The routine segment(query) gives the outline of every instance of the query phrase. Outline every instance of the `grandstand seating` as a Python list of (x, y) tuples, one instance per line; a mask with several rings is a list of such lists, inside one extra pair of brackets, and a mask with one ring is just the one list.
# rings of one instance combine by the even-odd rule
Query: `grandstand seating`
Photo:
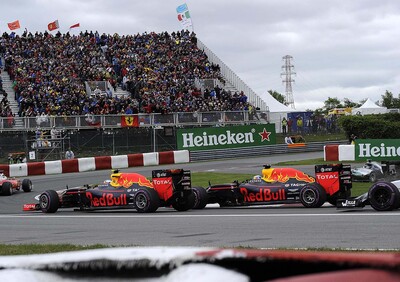
[[(224, 81), (221, 75), (219, 66), (209, 62), (204, 52), (196, 47), (196, 34), (181, 30), (177, 32), (147, 33), (126, 36), (100, 34), (96, 32), (81, 32), (79, 36), (72, 36), (68, 33), (52, 35), (46, 32), (33, 34), (26, 32), (21, 36), (14, 36), (4, 33), (0, 39), (2, 48), (0, 52), (4, 57), (5, 70), (11, 79), (16, 101), (18, 101), (18, 107), (14, 107), (14, 113), (21, 117), (33, 117), (44, 114), (54, 116), (119, 114), (152, 113), (193, 112), (249, 110), (250, 105), (245, 93), (231, 92), (218, 87), (201, 92), (195, 85), (195, 79), (214, 79)], [(89, 95), (84, 83), (89, 81), (107, 81), (114, 88), (112, 92), (129, 93), (129, 95)]]

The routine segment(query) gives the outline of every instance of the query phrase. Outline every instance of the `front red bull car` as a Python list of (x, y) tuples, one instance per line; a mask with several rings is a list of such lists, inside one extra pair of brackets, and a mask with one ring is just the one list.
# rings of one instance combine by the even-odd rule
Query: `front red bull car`
[(351, 187), (351, 181), (350, 168), (343, 165), (336, 165), (331, 165), (315, 166), (316, 178), (315, 178), (299, 170), (292, 168), (273, 168), (268, 165), (264, 166), (261, 176), (257, 176), (241, 183), (235, 182), (224, 184), (212, 185), (207, 188), (208, 200), (209, 203), (217, 203), (221, 206), (255, 205), (264, 204), (268, 205), (275, 204), (288, 204), (301, 203), (303, 206), (313, 208), (320, 207), (328, 200), (336, 204), (337, 195), (349, 194)]
[(186, 211), (194, 206), (195, 197), (191, 189), (190, 171), (179, 170), (159, 170), (153, 171), (153, 181), (151, 181), (141, 174), (133, 173), (122, 173), (118, 171), (114, 171), (111, 175), (111, 180), (97, 185), (88, 185), (55, 191), (56, 190), (48, 190), (37, 196), (38, 203), (32, 204), (25, 204), (22, 210), (29, 211), (39, 210), (46, 213), (54, 213), (60, 208), (76, 208), (76, 210), (115, 209), (128, 208), (135, 209), (139, 212), (153, 212), (162, 206), (172, 206), (179, 211)]

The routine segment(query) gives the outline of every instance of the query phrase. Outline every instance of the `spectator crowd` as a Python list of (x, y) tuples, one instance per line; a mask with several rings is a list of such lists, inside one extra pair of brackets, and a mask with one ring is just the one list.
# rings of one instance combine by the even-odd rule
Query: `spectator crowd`
[[(248, 103), (245, 93), (232, 93), (218, 87), (201, 91), (194, 86), (195, 79), (217, 79), (223, 82), (219, 66), (209, 62), (205, 53), (197, 47), (196, 35), (192, 32), (182, 30), (177, 32), (146, 33), (133, 35), (109, 35), (96, 32), (82, 32), (78, 35), (41, 33), (33, 33), (26, 31), (20, 36), (13, 33), (4, 33), (0, 39), (0, 53), (4, 58), (4, 66), (12, 81), (19, 107), (18, 116), (35, 117), (43, 123), (50, 116), (153, 113), (227, 111), (248, 110), (253, 107)], [(98, 93), (86, 94), (84, 81), (108, 81), (115, 89), (118, 85), (132, 94), (120, 97)], [(9, 106), (1, 100), (0, 111), (2, 116), (10, 114)]]

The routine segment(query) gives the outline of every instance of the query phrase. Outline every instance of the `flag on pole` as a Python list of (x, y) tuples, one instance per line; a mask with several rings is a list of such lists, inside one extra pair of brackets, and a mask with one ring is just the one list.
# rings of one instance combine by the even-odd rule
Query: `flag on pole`
[(176, 10), (178, 14), (178, 19), (184, 29), (193, 29), (193, 26), (191, 17), (186, 3), (177, 7)]
[(80, 27), (80, 23), (76, 23), (78, 24), (71, 25), (69, 29)]
[(20, 27), (20, 25), (19, 20), (16, 20), (16, 21), (9, 23), (8, 24), (9, 29), (12, 30), (19, 29)]
[(48, 24), (48, 30), (51, 31), (55, 30), (59, 28), (59, 25), (58, 20), (55, 21)]

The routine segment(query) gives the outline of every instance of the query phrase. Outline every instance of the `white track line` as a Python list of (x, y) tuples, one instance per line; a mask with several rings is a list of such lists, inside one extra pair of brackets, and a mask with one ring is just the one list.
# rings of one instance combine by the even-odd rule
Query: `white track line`
[(15, 218), (45, 219), (54, 218), (100, 218), (98, 219), (107, 218), (211, 218), (222, 218), (249, 217), (264, 217), (268, 218), (281, 217), (320, 217), (322, 216), (327, 217), (331, 217), (358, 216), (362, 217), (369, 216), (400, 216), (400, 213), (381, 213), (377, 212), (371, 213), (346, 213), (324, 214), (256, 214), (222, 214), (217, 215), (215, 214), (211, 215), (185, 214), (186, 215), (179, 214), (173, 215), (175, 214), (164, 215), (155, 213), (151, 214), (132, 214), (128, 215), (112, 214), (97, 213), (96, 215), (82, 214), (71, 215), (53, 214), (44, 214), (40, 212), (28, 215), (18, 214), (0, 215), (0, 219)]

